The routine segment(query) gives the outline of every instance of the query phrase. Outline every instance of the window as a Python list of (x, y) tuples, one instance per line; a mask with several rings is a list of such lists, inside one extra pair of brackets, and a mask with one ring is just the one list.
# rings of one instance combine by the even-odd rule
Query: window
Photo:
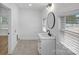
[(72, 15), (64, 16), (60, 17), (61, 21), (61, 27), (60, 25), (61, 29), (62, 30), (68, 29), (73, 28), (71, 29), (75, 28), (79, 28), (79, 14), (74, 14), (76, 15)]
[(75, 15), (69, 15), (71, 16), (66, 16), (66, 24), (79, 24), (79, 17)]
[(9, 18), (0, 16), (0, 24), (6, 24), (4, 25), (8, 24), (8, 19)]

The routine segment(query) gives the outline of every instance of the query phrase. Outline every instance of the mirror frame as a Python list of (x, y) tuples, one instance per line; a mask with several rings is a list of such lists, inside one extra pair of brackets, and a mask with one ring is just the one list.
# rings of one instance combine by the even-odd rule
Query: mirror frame
[(55, 25), (55, 14), (53, 12), (49, 12), (47, 16), (47, 20), (48, 22), (48, 17), (50, 14), (51, 13), (52, 14), (54, 19), (52, 20), (54, 20), (53, 24), (51, 28), (47, 27), (50, 29), (53, 29)]

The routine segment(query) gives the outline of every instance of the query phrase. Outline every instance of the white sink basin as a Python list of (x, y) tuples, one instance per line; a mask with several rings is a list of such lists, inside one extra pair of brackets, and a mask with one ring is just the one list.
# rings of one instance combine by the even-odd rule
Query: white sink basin
[(55, 36), (54, 35), (50, 36), (49, 37), (48, 33), (39, 33), (40, 40), (41, 39), (55, 39)]

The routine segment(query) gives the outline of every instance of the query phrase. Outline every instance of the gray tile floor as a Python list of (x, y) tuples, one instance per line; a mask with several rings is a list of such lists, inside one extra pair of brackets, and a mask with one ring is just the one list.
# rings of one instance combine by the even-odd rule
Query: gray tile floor
[(38, 45), (37, 47), (38, 43), (36, 40), (18, 40), (17, 46), (16, 47), (13, 53), (13, 55), (38, 55)]
[[(19, 40), (17, 45), (13, 53), (13, 55), (39, 55), (38, 52), (38, 41), (34, 40)], [(68, 49), (58, 42), (57, 41), (56, 48), (56, 55), (74, 55), (74, 53), (73, 53)]]
[(56, 55), (75, 55), (75, 54), (63, 45), (59, 42), (57, 42), (56, 47)]

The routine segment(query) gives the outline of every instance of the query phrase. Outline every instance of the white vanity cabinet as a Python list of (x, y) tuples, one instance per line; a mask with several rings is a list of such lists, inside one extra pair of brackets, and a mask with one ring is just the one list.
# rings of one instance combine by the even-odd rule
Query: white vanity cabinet
[(55, 38), (51, 37), (48, 38), (44, 36), (45, 37), (40, 37), (39, 41), (38, 42), (38, 48), (39, 54), (44, 55), (54, 55), (55, 53)]

